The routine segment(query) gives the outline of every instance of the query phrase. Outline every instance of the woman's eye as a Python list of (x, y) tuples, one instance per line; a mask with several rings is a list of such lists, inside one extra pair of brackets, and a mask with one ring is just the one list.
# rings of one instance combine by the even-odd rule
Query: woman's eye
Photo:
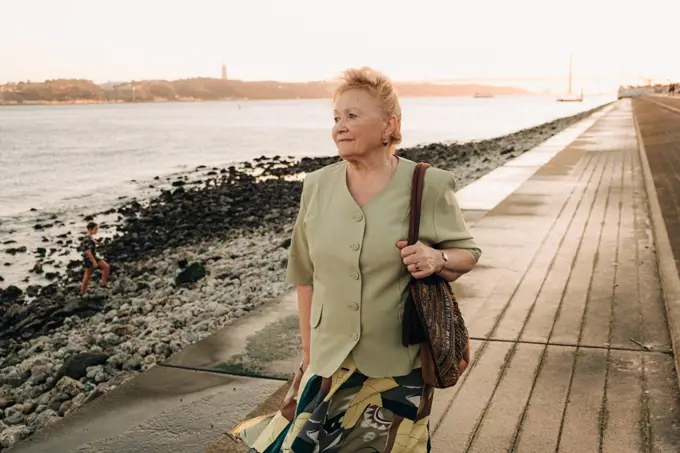
[(355, 119), (357, 117), (356, 114), (352, 113), (349, 113), (348, 117), (351, 119)]
[(340, 118), (338, 117), (334, 117), (334, 122), (337, 123), (339, 122)]

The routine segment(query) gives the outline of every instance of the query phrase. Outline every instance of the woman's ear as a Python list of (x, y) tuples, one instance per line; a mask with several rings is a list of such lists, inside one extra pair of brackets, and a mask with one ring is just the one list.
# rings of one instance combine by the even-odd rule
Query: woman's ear
[(387, 120), (383, 137), (384, 140), (388, 140), (390, 142), (393, 135), (397, 128), (398, 124), (398, 119), (396, 116), (392, 116)]

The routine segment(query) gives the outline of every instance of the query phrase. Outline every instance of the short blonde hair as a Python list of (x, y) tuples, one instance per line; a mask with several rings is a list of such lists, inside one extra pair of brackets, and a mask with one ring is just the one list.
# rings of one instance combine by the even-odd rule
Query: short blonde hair
[(402, 142), (401, 125), (401, 108), (397, 93), (393, 86), (392, 81), (385, 75), (369, 67), (346, 69), (340, 77), (340, 84), (336, 89), (333, 98), (334, 100), (346, 91), (354, 89), (359, 89), (367, 91), (373, 95), (379, 102), (380, 107), (384, 116), (388, 118), (394, 116), (397, 118), (397, 124), (395, 129), (391, 136), (389, 145), (392, 147)]

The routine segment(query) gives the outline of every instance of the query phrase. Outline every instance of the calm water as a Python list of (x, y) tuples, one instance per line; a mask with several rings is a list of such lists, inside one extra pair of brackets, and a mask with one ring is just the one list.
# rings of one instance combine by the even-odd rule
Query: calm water
[[(200, 165), (222, 165), (263, 155), (303, 156), (330, 155), (336, 151), (329, 135), (332, 122), (329, 102), (324, 100), (301, 100), (297, 101), (265, 101), (237, 102), (0, 107), (0, 219), (20, 216), (31, 208), (56, 212), (109, 203), (121, 196), (133, 194), (155, 176), (180, 171)], [(402, 100), (404, 146), (440, 141), (461, 141), (495, 137), (576, 113), (613, 100), (613, 96), (590, 97), (582, 103), (557, 103), (553, 97), (502, 97), (490, 99), (455, 98), (410, 98)]]

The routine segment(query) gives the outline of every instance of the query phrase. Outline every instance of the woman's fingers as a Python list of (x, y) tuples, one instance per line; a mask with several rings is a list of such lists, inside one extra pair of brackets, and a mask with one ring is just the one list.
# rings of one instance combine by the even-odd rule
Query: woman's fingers
[(413, 254), (415, 255), (410, 255), (403, 259), (404, 264), (408, 266), (409, 265), (423, 262), (422, 258), (417, 255)]
[(412, 264), (407, 267), (408, 272), (415, 278), (419, 279), (424, 278), (434, 273), (434, 269), (433, 269), (429, 267), (424, 268), (420, 267), (417, 268), (415, 264)]
[(411, 274), (414, 278), (419, 279), (425, 278), (432, 274), (432, 272), (417, 271), (415, 272), (411, 272)]

